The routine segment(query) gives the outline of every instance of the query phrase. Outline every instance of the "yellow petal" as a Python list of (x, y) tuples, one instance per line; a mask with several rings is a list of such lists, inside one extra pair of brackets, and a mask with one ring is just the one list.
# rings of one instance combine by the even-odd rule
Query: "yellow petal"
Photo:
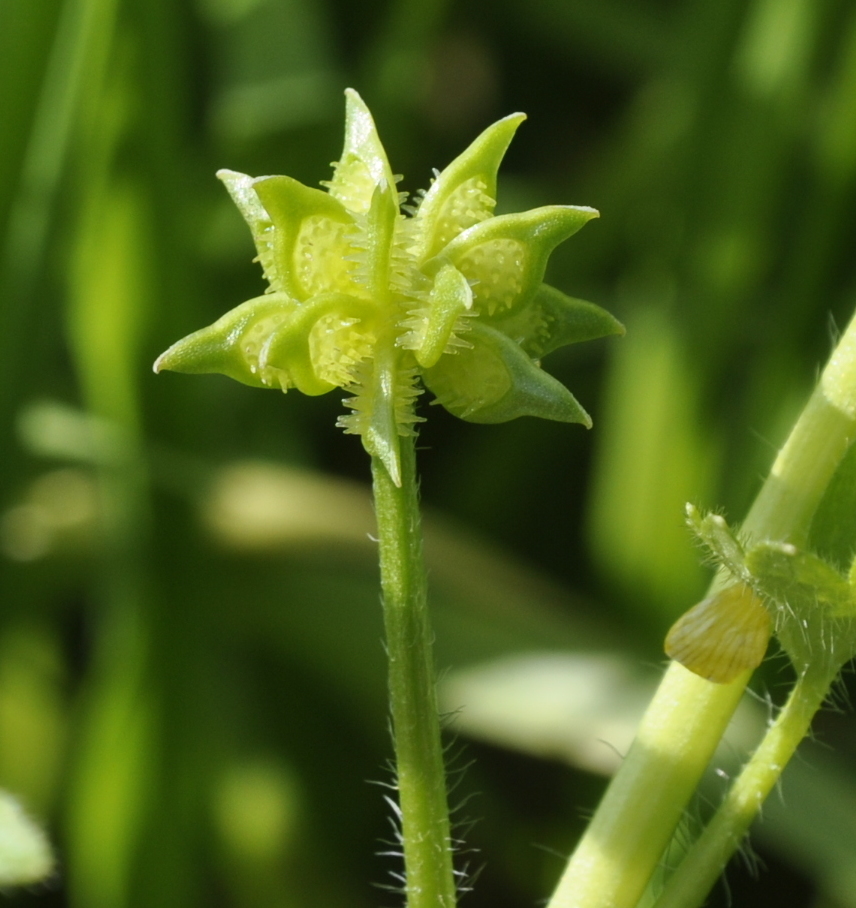
[(665, 654), (700, 676), (717, 683), (728, 683), (744, 671), (758, 666), (764, 658), (771, 633), (771, 621), (769, 613), (760, 600), (747, 585), (737, 583), (724, 589), (703, 600), (688, 611), (672, 626), (665, 640)]

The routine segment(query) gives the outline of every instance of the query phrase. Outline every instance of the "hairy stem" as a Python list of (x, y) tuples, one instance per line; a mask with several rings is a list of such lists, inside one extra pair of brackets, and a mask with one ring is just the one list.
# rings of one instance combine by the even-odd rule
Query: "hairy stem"
[(552, 898), (549, 908), (631, 908), (637, 903), (672, 836), (689, 799), (724, 730), (748, 680), (748, 673), (730, 684), (718, 686), (695, 675), (676, 663), (671, 664), (645, 716), (634, 742), (576, 850)]
[[(558, 885), (547, 908), (635, 908), (660, 860), (687, 803), (708, 764), (749, 679), (749, 671), (729, 684), (717, 684), (700, 678), (673, 662), (641, 723), (637, 737), (605, 795)], [(837, 346), (816, 388), (781, 451), (742, 528), (754, 538), (803, 543), (807, 535), (811, 520), (827, 486), (856, 435), (856, 321), (854, 317)], [(724, 579), (717, 576), (712, 584), (715, 589)]]
[(389, 668), (389, 688), (395, 745), (397, 781), (403, 838), (408, 908), (453, 908), (456, 898), (451, 849), (450, 826), (432, 654), (432, 636), (427, 608), (427, 581), (423, 558), (415, 470), (414, 438), (401, 438), (401, 485), (397, 487), (380, 458), (372, 457), (375, 504), (379, 533), (380, 562)]
[(826, 665), (806, 671), (794, 687), (785, 706), (757, 749), (732, 786), (717, 812), (666, 884), (655, 908), (695, 908), (703, 903), (710, 889), (741, 842), (752, 821), (802, 739), (807, 735), (813, 717), (824, 701), (837, 674), (838, 666), (832, 671)]

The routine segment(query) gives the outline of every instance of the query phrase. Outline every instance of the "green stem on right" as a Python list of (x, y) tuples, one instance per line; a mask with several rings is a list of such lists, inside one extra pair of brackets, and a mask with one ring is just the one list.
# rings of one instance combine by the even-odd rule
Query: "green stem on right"
[(825, 665), (808, 669), (793, 688), (787, 702), (759, 746), (734, 783), (714, 816), (667, 882), (655, 908), (696, 908), (701, 905), (731, 856), (738, 848), (751, 823), (801, 741), (808, 734), (813, 717), (822, 705), (838, 673), (837, 663), (834, 670)]
[(389, 679), (389, 691), (396, 759), (396, 776), (405, 867), (407, 908), (454, 908), (456, 900), (449, 815), (432, 651), (433, 638), (427, 608), (427, 578), (423, 560), (415, 466), (414, 439), (401, 437), (401, 486), (397, 486), (379, 457), (372, 457), (373, 486), (377, 519)]
[[(547, 908), (635, 908), (659, 863), (686, 806), (714, 752), (748, 682), (749, 671), (728, 684), (717, 684), (701, 678), (672, 662), (640, 725), (637, 737), (602, 800), (556, 888)], [(856, 435), (856, 318), (852, 320), (837, 346), (815, 390), (780, 453), (741, 530), (753, 538), (804, 543), (813, 516), (827, 486)], [(717, 575), (714, 588), (725, 580)]]

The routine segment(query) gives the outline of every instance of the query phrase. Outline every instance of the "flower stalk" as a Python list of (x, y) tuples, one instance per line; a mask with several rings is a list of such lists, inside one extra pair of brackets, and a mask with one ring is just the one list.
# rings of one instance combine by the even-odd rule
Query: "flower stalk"
[(340, 387), (350, 394), (338, 426), (360, 437), (372, 463), (389, 668), (389, 687), (396, 759), (397, 814), (405, 863), (407, 908), (454, 908), (456, 890), (421, 541), (415, 460), (416, 400), (425, 388), (453, 415), (476, 423), (497, 423), (528, 415), (591, 426), (591, 419), (567, 388), (541, 368), (541, 358), (567, 344), (623, 332), (623, 328), (608, 312), (541, 283), (552, 249), (599, 214), (591, 207), (549, 206), (517, 214), (494, 216), (497, 170), (523, 115), (514, 114), (490, 126), (408, 206), (391, 170), (369, 110), (355, 91), (348, 89), (344, 149), (324, 193), (284, 176), (253, 177), (227, 170), (218, 172), (251, 230), (269, 288), (264, 295), (241, 304), (210, 325), (173, 344), (155, 363), (154, 369), (194, 373), (222, 373), (248, 385), (319, 395)]
[(396, 761), (396, 785), (399, 799), (401, 832), (406, 871), (405, 889), (409, 908), (453, 908), (456, 894), (449, 815), (432, 652), (432, 634), (427, 602), (427, 581), (423, 558), (415, 469), (415, 454), (412, 438), (401, 444), (401, 484), (396, 486), (379, 457), (371, 460), (376, 511), (388, 665), (389, 692)]

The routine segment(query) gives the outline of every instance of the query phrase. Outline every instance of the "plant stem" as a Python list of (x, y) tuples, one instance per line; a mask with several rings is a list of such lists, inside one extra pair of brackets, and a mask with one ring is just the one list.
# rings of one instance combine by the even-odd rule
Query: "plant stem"
[[(687, 803), (710, 760), (749, 679), (749, 671), (727, 685), (711, 683), (672, 662), (641, 723), (637, 737), (600, 804), (557, 887), (547, 908), (635, 908), (660, 860)], [(852, 319), (822, 375), (820, 383), (796, 423), (741, 529), (754, 538), (802, 543), (807, 535), (811, 520), (827, 486), (856, 435), (856, 318)], [(713, 589), (725, 580), (720, 574), (713, 580)]]
[(838, 672), (838, 664), (832, 671), (827, 665), (808, 669), (795, 685), (784, 707), (750, 760), (732, 786), (717, 812), (668, 881), (655, 908), (694, 908), (702, 903), (731, 856), (737, 848), (755, 816), (802, 739), (807, 735), (813, 717), (821, 706)]
[(427, 608), (427, 579), (423, 559), (415, 468), (414, 438), (400, 438), (401, 458), (401, 486), (397, 487), (379, 458), (372, 457), (375, 504), (379, 534), (379, 551), (389, 669), (389, 689), (394, 737), (408, 908), (453, 908), (456, 898), (446, 786), (432, 655), (432, 636)]
[(685, 807), (724, 730), (748, 680), (748, 674), (727, 685), (714, 685), (672, 662), (643, 720), (634, 742), (580, 842), (552, 898), (549, 908), (630, 908), (637, 903), (672, 836)]

